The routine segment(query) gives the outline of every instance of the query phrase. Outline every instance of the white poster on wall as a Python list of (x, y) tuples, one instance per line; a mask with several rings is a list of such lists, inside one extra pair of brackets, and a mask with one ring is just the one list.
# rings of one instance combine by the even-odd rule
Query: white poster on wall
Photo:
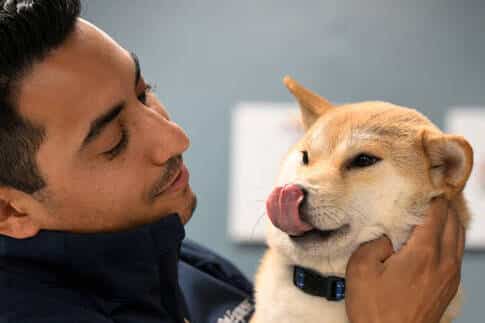
[(446, 119), (446, 132), (464, 136), (474, 149), (474, 166), (469, 180), (465, 188), (464, 193), (472, 214), (472, 220), (470, 225), (470, 229), (467, 234), (467, 248), (473, 249), (476, 248), (485, 248), (485, 107), (454, 107), (449, 110)]
[(276, 180), (280, 163), (286, 153), (294, 143), (296, 143), (303, 133), (299, 121), (299, 109), (297, 105), (288, 103), (250, 102), (239, 104), (233, 111), (231, 125), (230, 174), (229, 215), (228, 228), (230, 236), (234, 241), (260, 243), (264, 242), (267, 219), (265, 212), (265, 200), (271, 191)]

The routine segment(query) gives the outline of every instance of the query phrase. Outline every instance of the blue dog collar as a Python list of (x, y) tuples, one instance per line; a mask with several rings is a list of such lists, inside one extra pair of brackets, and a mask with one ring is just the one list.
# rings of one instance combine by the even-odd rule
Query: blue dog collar
[(325, 297), (328, 301), (340, 301), (344, 299), (345, 295), (345, 278), (333, 276), (323, 276), (312, 270), (298, 266), (294, 266), (293, 282), (295, 286), (304, 292), (313, 296)]

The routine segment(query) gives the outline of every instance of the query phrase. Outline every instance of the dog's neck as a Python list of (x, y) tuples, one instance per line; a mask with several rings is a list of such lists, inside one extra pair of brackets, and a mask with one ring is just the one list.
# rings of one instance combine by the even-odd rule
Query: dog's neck
[(299, 260), (291, 259), (275, 251), (278, 260), (283, 265), (291, 269), (296, 265), (311, 269), (315, 271), (324, 276), (336, 276), (340, 277), (345, 278), (345, 274), (348, 261), (350, 257), (351, 253), (328, 257), (317, 257), (309, 259)]
[(342, 256), (336, 257), (322, 261), (313, 261), (309, 264), (311, 267), (322, 275), (327, 276), (336, 276), (340, 277), (345, 278), (347, 264), (351, 255), (346, 256)]

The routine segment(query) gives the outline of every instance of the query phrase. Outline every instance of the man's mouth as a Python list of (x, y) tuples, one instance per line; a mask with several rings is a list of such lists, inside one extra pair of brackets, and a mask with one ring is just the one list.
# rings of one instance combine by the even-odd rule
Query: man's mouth
[(188, 170), (184, 164), (181, 164), (180, 168), (176, 174), (165, 187), (164, 187), (155, 195), (157, 196), (162, 194), (166, 194), (171, 193), (180, 189), (186, 186), (187, 184), (189, 175)]
[(188, 170), (184, 164), (181, 157), (177, 157), (177, 158), (173, 160), (171, 165), (167, 176), (171, 176), (167, 179), (162, 182), (167, 183), (159, 188), (160, 189), (155, 190), (154, 197), (157, 197), (163, 194), (171, 193), (179, 190), (185, 187), (188, 183), (189, 178), (189, 174)]

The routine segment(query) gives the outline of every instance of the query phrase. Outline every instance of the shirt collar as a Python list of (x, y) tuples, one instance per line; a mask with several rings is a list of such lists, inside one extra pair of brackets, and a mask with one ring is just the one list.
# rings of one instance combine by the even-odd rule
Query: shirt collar
[[(19, 240), (0, 235), (0, 266), (5, 270), (20, 273), (25, 272), (43, 281), (59, 280), (64, 279), (68, 280), (72, 278), (92, 283), (94, 287), (98, 286), (99, 291), (113, 297), (145, 293), (144, 288), (152, 288), (154, 283), (158, 283), (161, 270), (167, 267), (176, 267), (181, 243), (185, 236), (184, 227), (176, 213), (163, 218), (156, 222), (125, 231), (109, 233), (83, 234), (45, 230), (39, 232), (35, 237)], [(177, 281), (177, 274), (175, 270), (173, 279)], [(162, 263), (164, 268), (160, 268)]]

